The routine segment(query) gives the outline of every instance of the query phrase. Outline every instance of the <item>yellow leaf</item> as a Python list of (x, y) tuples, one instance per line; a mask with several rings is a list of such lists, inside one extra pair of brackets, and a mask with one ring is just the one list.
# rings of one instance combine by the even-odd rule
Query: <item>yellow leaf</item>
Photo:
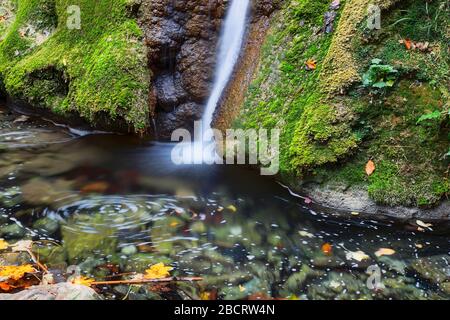
[(388, 248), (380, 248), (379, 250), (375, 252), (375, 255), (378, 257), (386, 255), (392, 255), (396, 253), (396, 251), (392, 249)]
[(368, 176), (371, 176), (375, 170), (376, 168), (375, 163), (371, 160), (370, 159), (366, 165), (366, 168), (365, 169)]
[(87, 277), (82, 276), (78, 276), (70, 281), (72, 284), (79, 285), (83, 285), (89, 287), (95, 282), (95, 280)]
[(200, 294), (200, 299), (203, 300), (211, 300), (211, 293), (206, 291), (201, 293)]
[(242, 292), (246, 291), (246, 288), (244, 286), (240, 285), (239, 284), (239, 288), (240, 292)]
[(165, 278), (170, 276), (170, 272), (173, 268), (169, 266), (165, 266), (164, 263), (159, 263), (152, 266), (148, 269), (145, 272), (144, 278), (147, 279), (156, 279)]
[(5, 278), (14, 280), (18, 280), (22, 278), (27, 273), (32, 273), (36, 271), (32, 265), (28, 264), (27, 265), (17, 266), (0, 266), (0, 278)]
[(170, 227), (177, 227), (179, 223), (176, 221), (170, 223)]
[(305, 63), (306, 65), (306, 69), (309, 70), (315, 70), (317, 68), (317, 64), (316, 60), (312, 59), (308, 59)]
[(355, 216), (359, 216), (361, 214), (358, 212), (351, 212), (351, 215)]
[(233, 205), (231, 205), (226, 208), (234, 213), (237, 212), (237, 208)]
[(6, 240), (0, 239), (0, 250), (2, 250), (7, 249), (9, 245), (8, 242), (4, 241)]

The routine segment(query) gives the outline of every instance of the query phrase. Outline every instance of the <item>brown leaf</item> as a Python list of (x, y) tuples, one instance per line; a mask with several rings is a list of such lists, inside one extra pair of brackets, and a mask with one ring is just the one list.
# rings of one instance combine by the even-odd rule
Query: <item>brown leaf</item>
[(375, 163), (371, 160), (370, 159), (366, 165), (366, 166), (365, 170), (367, 175), (370, 176), (373, 174), (376, 169)]

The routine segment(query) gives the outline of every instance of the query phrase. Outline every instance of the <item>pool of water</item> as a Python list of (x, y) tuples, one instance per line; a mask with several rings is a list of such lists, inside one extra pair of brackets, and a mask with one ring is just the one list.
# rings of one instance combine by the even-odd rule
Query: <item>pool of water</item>
[[(85, 135), (34, 117), (24, 117), (0, 106), (0, 237), (10, 242), (26, 239), (34, 240), (36, 253), (40, 260), (63, 280), (69, 266), (76, 266), (81, 273), (97, 280), (120, 279), (134, 273), (142, 273), (151, 265), (162, 262), (173, 267), (172, 274), (181, 277), (199, 276), (204, 279), (198, 283), (186, 282), (161, 286), (101, 286), (96, 289), (107, 299), (257, 299), (268, 298), (291, 299), (450, 299), (450, 241), (447, 232), (432, 233), (432, 227), (419, 231), (414, 226), (405, 226), (392, 221), (366, 221), (355, 215), (350, 219), (335, 218), (332, 210), (326, 209), (294, 196), (272, 179), (259, 176), (257, 172), (241, 166), (174, 166), (169, 159), (172, 146), (134, 137), (101, 133)], [(0, 264), (8, 259), (0, 252)]]

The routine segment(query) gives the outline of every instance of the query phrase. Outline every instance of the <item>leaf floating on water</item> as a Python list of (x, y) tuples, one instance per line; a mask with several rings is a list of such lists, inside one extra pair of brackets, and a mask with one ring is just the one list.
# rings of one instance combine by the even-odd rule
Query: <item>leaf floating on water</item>
[(420, 220), (416, 220), (416, 224), (421, 227), (424, 228), (428, 228), (430, 229), (433, 225), (429, 223), (426, 223)]
[(13, 245), (12, 246), (12, 251), (15, 252), (30, 252), (32, 249), (33, 241), (29, 240), (22, 240), (17, 242)]
[(6, 240), (0, 239), (0, 250), (4, 250), (8, 248), (9, 246), (8, 242), (4, 241)]
[(233, 205), (229, 205), (227, 208), (228, 210), (234, 213), (237, 212), (237, 208)]
[(164, 263), (159, 263), (152, 266), (148, 269), (146, 271), (144, 277), (146, 279), (156, 279), (165, 278), (169, 276), (170, 276), (170, 271), (174, 269), (173, 268), (169, 266), (165, 266)]
[(77, 285), (81, 285), (89, 287), (91, 287), (95, 280), (87, 277), (81, 276), (80, 276), (71, 280), (70, 283)]
[(355, 252), (349, 251), (346, 254), (347, 261), (348, 260), (355, 260), (359, 262), (369, 259), (370, 257), (362, 251), (360, 250)]
[(15, 266), (0, 266), (0, 278), (6, 278), (6, 280), (10, 279), (14, 280), (18, 280), (22, 278), (23, 278), (26, 273), (32, 273), (36, 272), (36, 271), (32, 265), (28, 264), (27, 265)]
[(370, 176), (373, 174), (376, 169), (375, 163), (371, 160), (369, 160), (366, 165), (366, 166), (365, 170), (367, 175)]
[(314, 235), (313, 234), (306, 231), (299, 231), (299, 235), (303, 237), (312, 238), (314, 238)]
[(329, 255), (333, 254), (332, 253), (332, 245), (328, 243), (326, 243), (322, 245), (321, 250), (324, 254)]
[(395, 250), (388, 248), (380, 248), (379, 250), (375, 252), (375, 255), (378, 257), (385, 256), (389, 256), (395, 254), (396, 252)]

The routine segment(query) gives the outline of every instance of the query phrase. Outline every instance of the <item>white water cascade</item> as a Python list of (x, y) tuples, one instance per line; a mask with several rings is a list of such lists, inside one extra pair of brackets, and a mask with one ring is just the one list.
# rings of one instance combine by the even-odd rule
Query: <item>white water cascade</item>
[(203, 116), (202, 122), (205, 130), (210, 129), (213, 118), (214, 112), (226, 86), (228, 83), (236, 65), (242, 46), (246, 27), (246, 23), (250, 0), (232, 0), (231, 4), (224, 22), (224, 26), (222, 30), (221, 41), (217, 59), (217, 64), (214, 85)]
[(243, 43), (246, 28), (248, 13), (250, 5), (250, 0), (231, 0), (231, 4), (228, 9), (221, 33), (219, 49), (217, 57), (217, 63), (212, 91), (206, 106), (200, 126), (196, 123), (194, 131), (194, 142), (185, 143), (179, 144), (172, 152), (172, 162), (180, 164), (212, 164), (218, 156), (215, 152), (215, 144), (211, 127), (215, 110), (224, 91), (232, 75), (240, 54)]

